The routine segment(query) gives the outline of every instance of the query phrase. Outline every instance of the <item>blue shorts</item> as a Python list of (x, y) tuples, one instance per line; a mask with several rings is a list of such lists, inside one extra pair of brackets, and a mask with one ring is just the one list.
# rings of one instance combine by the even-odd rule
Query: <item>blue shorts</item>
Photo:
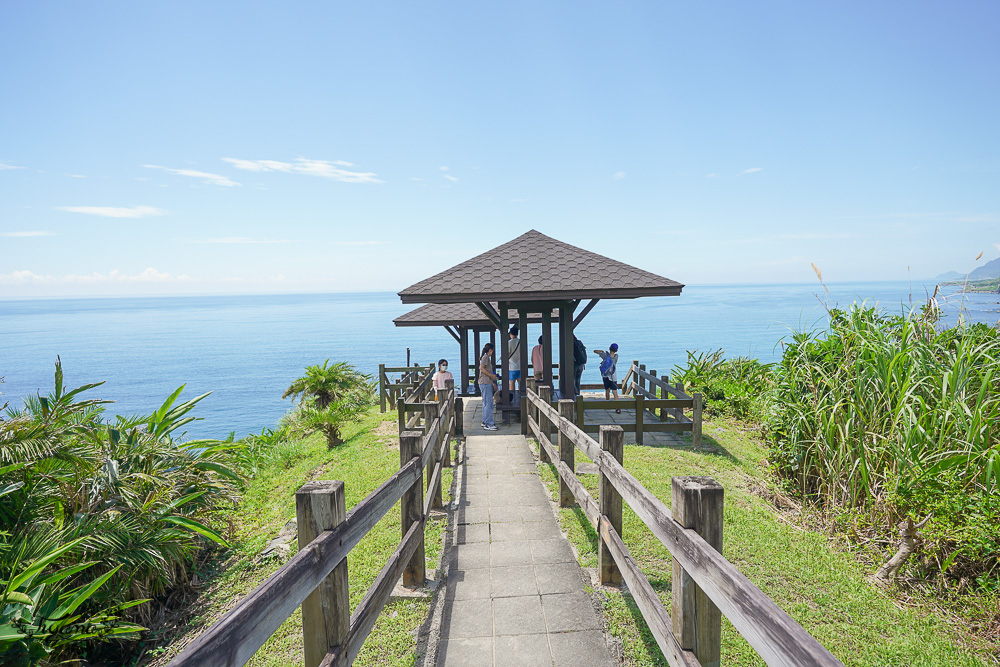
[(521, 370), (508, 370), (508, 380), (512, 381), (520, 379), (521, 375)]
[(618, 387), (617, 383), (606, 377), (602, 377), (605, 390), (612, 390), (617, 391)]

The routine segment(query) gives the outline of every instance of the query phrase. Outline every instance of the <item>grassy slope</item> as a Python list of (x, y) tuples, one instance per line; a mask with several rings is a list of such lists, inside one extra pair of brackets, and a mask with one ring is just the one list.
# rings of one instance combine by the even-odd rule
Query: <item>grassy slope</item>
[[(899, 608), (885, 593), (865, 581), (866, 573), (851, 555), (831, 549), (826, 536), (781, 521), (770, 503), (752, 492), (749, 485), (767, 477), (764, 446), (729, 422), (706, 424), (706, 441), (722, 448), (720, 454), (702, 454), (683, 448), (625, 446), (624, 466), (669, 507), (672, 475), (711, 475), (725, 487), (724, 555), (780, 606), (847, 665), (916, 667), (936, 665), (961, 666), (986, 664), (960, 646), (953, 621), (917, 610)], [(605, 595), (604, 610), (611, 632), (623, 642), (626, 665), (666, 665), (631, 599), (614, 590)], [(669, 609), (672, 565), (667, 550), (627, 507), (622, 521), (625, 542)], [(597, 567), (596, 536), (582, 512), (564, 508), (559, 518), (578, 552), (583, 567)], [(745, 641), (725, 619), (723, 627), (723, 662), (727, 665), (764, 665)], [(597, 475), (585, 475), (581, 478), (590, 493), (597, 498)], [(543, 478), (552, 490), (556, 480), (552, 466), (542, 466)]]
[[(379, 415), (376, 409), (363, 422), (345, 429), (346, 443), (333, 451), (328, 451), (324, 439), (318, 435), (281, 446), (273, 459), (253, 481), (234, 517), (234, 548), (198, 604), (190, 621), (189, 636), (196, 635), (252, 590), (283, 563), (273, 559), (260, 563), (255, 557), (295, 514), (294, 492), (305, 482), (314, 479), (345, 480), (346, 506), (351, 508), (382, 483), (400, 467), (394, 415)], [(408, 665), (413, 663), (415, 643), (414, 630), (425, 620), (430, 600), (392, 600), (386, 607), (358, 657), (356, 665)], [(400, 540), (399, 506), (386, 515), (349, 555), (348, 565), (352, 609), (357, 605)], [(279, 629), (248, 664), (258, 667), (302, 664), (301, 616), (297, 611)], [(436, 561), (441, 548), (443, 523), (439, 519), (428, 524), (425, 541), (429, 570)], [(173, 654), (180, 642), (175, 640), (156, 664), (165, 663), (163, 658)], [(446, 501), (452, 475), (448, 470), (443, 481)], [(387, 426), (376, 430), (387, 419)]]

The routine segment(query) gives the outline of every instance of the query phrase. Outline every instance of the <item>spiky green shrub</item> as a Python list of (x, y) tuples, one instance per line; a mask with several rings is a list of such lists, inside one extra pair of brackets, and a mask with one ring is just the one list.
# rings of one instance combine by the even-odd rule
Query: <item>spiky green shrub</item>
[(688, 392), (699, 392), (703, 394), (706, 410), (709, 414), (729, 416), (748, 421), (763, 421), (767, 419), (772, 401), (774, 382), (773, 365), (761, 363), (758, 359), (740, 357), (727, 359), (723, 349), (708, 352), (688, 351), (686, 364), (675, 366), (671, 374), (672, 380), (683, 384)]
[[(20, 598), (18, 610), (8, 605), (0, 607), (1, 618), (35, 631), (0, 634), (0, 653), (10, 649), (29, 664), (78, 657), (92, 651), (94, 640), (121, 635), (134, 635), (138, 627), (116, 623), (125, 608), (130, 620), (148, 622), (155, 610), (145, 599), (163, 599), (169, 591), (188, 583), (195, 554), (210, 542), (225, 544), (223, 537), (211, 527), (213, 514), (235, 503), (244, 480), (234, 468), (234, 453), (245, 446), (241, 443), (181, 439), (180, 428), (196, 419), (188, 414), (205, 395), (179, 403), (180, 387), (152, 415), (103, 419), (104, 401), (82, 397), (102, 383), (87, 384), (72, 390), (64, 389), (61, 363), (57, 360), (53, 393), (27, 399), (23, 408), (9, 410), (0, 420), (0, 579), (10, 587), (24, 567), (45, 566), (37, 573), (41, 581), (70, 572), (37, 595), (16, 585), (13, 590), (31, 599)], [(52, 616), (85, 589), (88, 595), (80, 602), (92, 631), (70, 632), (81, 620)], [(31, 646), (23, 645), (25, 633), (33, 637)]]

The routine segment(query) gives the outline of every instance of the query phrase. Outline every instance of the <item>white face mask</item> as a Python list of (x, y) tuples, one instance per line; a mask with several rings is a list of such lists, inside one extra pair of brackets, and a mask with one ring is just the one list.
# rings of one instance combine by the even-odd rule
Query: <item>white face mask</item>
[(447, 371), (448, 367), (448, 365), (446, 364), (439, 366), (441, 372)]

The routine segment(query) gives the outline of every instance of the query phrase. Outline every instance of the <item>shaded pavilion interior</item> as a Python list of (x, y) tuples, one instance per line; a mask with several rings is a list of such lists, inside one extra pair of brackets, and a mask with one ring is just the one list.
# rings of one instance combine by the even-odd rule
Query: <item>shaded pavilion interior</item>
[[(463, 346), (463, 337), (454, 328), (461, 325), (472, 332), (485, 321), (489, 330), (503, 332), (497, 348), (502, 388), (507, 388), (509, 382), (507, 332), (511, 324), (517, 324), (522, 332), (526, 332), (529, 321), (542, 323), (544, 376), (552, 379), (553, 341), (558, 341), (560, 370), (574, 369), (573, 352), (574, 330), (601, 299), (631, 299), (649, 296), (679, 296), (684, 286), (675, 281), (563, 242), (532, 230), (515, 239), (410, 286), (398, 293), (404, 304), (430, 304), (394, 320), (397, 326), (444, 326)], [(557, 391), (560, 398), (575, 398), (574, 373), (560, 371)], [(528, 346), (523, 339), (518, 352), (521, 369), (528, 369)], [(510, 401), (502, 391), (498, 396), (499, 402)], [(472, 320), (470, 304), (479, 312)], [(553, 340), (553, 323), (557, 328)]]
[[(475, 383), (475, 369), (486, 337), (496, 347), (497, 324), (486, 316), (475, 303), (457, 303), (439, 304), (433, 303), (423, 305), (393, 320), (396, 327), (442, 327), (459, 343), (460, 351), (459, 380), (456, 384), (463, 395), (478, 394), (480, 389)], [(530, 314), (527, 320), (528, 325), (544, 323), (541, 314)], [(516, 310), (508, 310), (508, 320), (517, 323), (519, 317)], [(499, 309), (498, 303), (494, 302), (489, 305), (495, 310)], [(524, 333), (522, 333), (524, 344), (531, 345)], [(558, 318), (558, 311), (553, 311), (549, 318)]]

